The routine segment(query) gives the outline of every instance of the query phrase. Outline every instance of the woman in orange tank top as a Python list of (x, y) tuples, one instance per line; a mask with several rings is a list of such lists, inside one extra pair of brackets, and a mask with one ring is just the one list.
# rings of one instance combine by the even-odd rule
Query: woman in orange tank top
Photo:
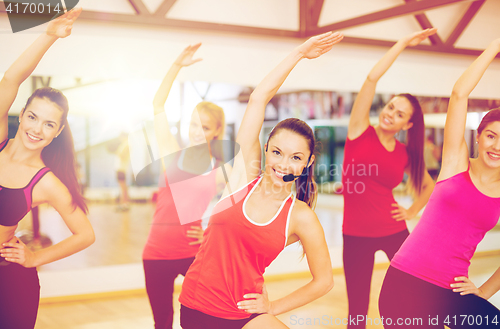
[[(315, 141), (312, 129), (303, 121), (296, 119), (288, 119), (281, 122), (274, 128), (265, 147), (265, 170), (261, 172), (261, 148), (259, 137), (266, 107), (293, 68), (304, 58), (311, 59), (316, 58), (327, 52), (343, 38), (343, 34), (330, 32), (309, 39), (293, 51), (257, 86), (251, 96), (236, 139), (240, 151), (236, 155), (232, 174), (222, 198), (214, 209), (200, 249), (185, 278), (180, 298), (181, 306), (181, 325), (184, 329), (203, 328), (287, 328), (275, 316), (306, 304), (324, 295), (333, 287), (332, 268), (323, 230), (313, 209), (317, 192), (312, 176), (313, 170)], [(269, 301), (262, 275), (265, 268), (284, 247), (298, 241), (302, 244), (313, 278), (309, 283), (279, 300)], [(295, 180), (296, 197), (290, 196)]]

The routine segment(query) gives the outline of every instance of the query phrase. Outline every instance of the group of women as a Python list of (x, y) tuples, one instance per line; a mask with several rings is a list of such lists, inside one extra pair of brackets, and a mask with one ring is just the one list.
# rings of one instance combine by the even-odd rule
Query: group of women
[[(259, 138), (267, 105), (295, 66), (303, 59), (314, 59), (328, 52), (343, 38), (343, 34), (329, 32), (309, 39), (294, 50), (262, 80), (252, 93), (236, 138), (236, 153), (232, 167), (224, 163), (218, 142), (224, 137), (224, 110), (211, 102), (200, 102), (191, 116), (188, 145), (183, 148), (171, 133), (164, 106), (174, 80), (181, 69), (200, 60), (193, 57), (200, 44), (187, 47), (170, 68), (154, 98), (155, 130), (162, 161), (162, 171), (156, 209), (143, 256), (146, 287), (153, 313), (156, 328), (172, 328), (172, 305), (174, 280), (181, 273), (184, 277), (181, 294), (181, 325), (184, 329), (205, 328), (287, 328), (276, 316), (304, 305), (324, 295), (333, 287), (332, 268), (323, 230), (314, 211), (317, 191), (313, 176), (316, 145), (313, 131), (304, 121), (292, 118), (281, 121), (273, 129), (264, 146), (264, 161)], [(465, 314), (492, 321), (500, 312), (486, 300), (500, 289), (500, 270), (478, 289), (468, 278), (468, 265), (477, 245), (487, 231), (497, 224), (500, 214), (500, 109), (491, 110), (479, 125), (477, 139), (478, 158), (470, 159), (464, 137), (468, 96), (500, 50), (500, 39), (494, 41), (457, 81), (450, 100), (445, 130), (442, 167), (436, 185), (425, 169), (423, 156), (424, 140), (423, 114), (417, 99), (409, 94), (397, 95), (381, 110), (377, 126), (370, 126), (369, 113), (378, 81), (406, 47), (416, 45), (437, 31), (429, 29), (401, 38), (383, 57), (368, 74), (351, 112), (344, 158), (345, 163), (377, 167), (376, 172), (360, 175), (347, 171), (342, 181), (364, 183), (364, 193), (344, 191), (343, 257), (349, 304), (349, 318), (367, 315), (374, 253), (382, 249), (392, 261), (384, 282), (380, 298), (380, 311), (387, 325), (408, 325), (404, 323), (389, 323), (386, 319), (423, 318), (418, 327), (444, 326), (457, 327), (465, 323), (448, 321), (450, 317)], [(61, 92), (50, 88), (38, 89), (28, 100), (19, 117), (20, 127), (12, 140), (7, 139), (7, 114), (16, 96), (19, 85), (29, 76), (50, 46), (58, 39), (68, 36), (80, 10), (74, 10), (48, 24), (47, 33), (38, 38), (6, 72), (0, 83), (0, 243), (0, 328), (33, 328), (38, 308), (39, 286), (35, 267), (65, 257), (90, 245), (95, 237), (85, 213), (87, 209), (76, 182), (73, 146), (67, 120), (68, 104)], [(287, 296), (270, 302), (263, 279), (264, 270), (286, 246), (298, 242), (302, 245), (313, 279)], [(73, 234), (62, 242), (33, 253), (14, 235), (18, 221), (33, 207), (47, 202), (59, 212)], [(402, 180), (405, 172), (415, 196), (412, 206), (407, 209), (395, 203), (392, 191)], [(206, 230), (202, 230), (200, 221), (212, 198), (221, 193), (221, 197), (213, 209)], [(409, 234), (405, 221), (414, 217), (427, 204), (416, 230)], [(406, 130), (406, 143), (399, 142), (394, 135)], [(349, 326), (365, 327), (364, 323), (349, 321)]]

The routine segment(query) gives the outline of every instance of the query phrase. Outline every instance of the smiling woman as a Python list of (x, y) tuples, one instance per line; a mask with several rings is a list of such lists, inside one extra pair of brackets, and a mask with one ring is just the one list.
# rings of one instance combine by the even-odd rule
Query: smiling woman
[[(39, 37), (9, 68), (0, 82), (0, 155), (0, 242), (2, 246), (0, 253), (0, 327), (4, 329), (28, 329), (34, 327), (38, 308), (40, 287), (36, 267), (68, 256), (89, 246), (94, 240), (94, 233), (86, 215), (87, 208), (78, 188), (76, 176), (75, 159), (72, 137), (67, 122), (68, 102), (62, 93), (52, 88), (37, 89), (28, 100), (19, 117), (20, 127), (12, 140), (8, 140), (8, 112), (17, 95), (20, 84), (29, 77), (45, 53), (56, 40), (70, 35), (72, 26), (81, 10), (74, 10), (49, 23), (46, 34)], [(33, 252), (14, 235), (19, 222), (32, 208), (43, 203), (47, 203), (54, 207), (61, 216), (72, 233), (70, 237), (50, 247)]]
[(380, 314), (385, 318), (434, 318), (434, 322), (424, 327), (444, 327), (457, 328), (487, 326), (497, 324), (500, 317), (500, 310), (487, 301), (500, 289), (500, 267), (478, 288), (469, 278), (470, 261), (477, 247), (487, 232), (495, 227), (500, 215), (500, 109), (494, 109), (487, 113), (479, 126), (476, 141), (478, 145), (478, 158), (470, 158), (466, 141), (464, 137), (469, 97), (490, 64), (500, 52), (500, 39), (497, 39), (467, 68), (454, 85), (449, 104), (444, 132), (443, 157), (442, 166), (436, 185), (428, 204), (418, 224), (393, 258), (382, 287), (379, 302)]
[[(353, 169), (344, 171), (342, 178), (344, 201), (343, 246), (343, 258), (349, 305), (349, 315), (353, 318), (366, 315), (368, 310), (371, 279), (375, 252), (382, 249), (390, 260), (409, 234), (405, 221), (414, 217), (427, 202), (434, 185), (432, 178), (426, 173), (423, 157), (424, 133), (424, 125), (422, 109), (417, 99), (412, 94), (400, 94), (394, 97), (384, 106), (379, 116), (379, 125), (370, 126), (369, 113), (378, 81), (390, 67), (402, 51), (408, 46), (414, 46), (436, 33), (436, 29), (427, 29), (407, 36), (399, 40), (379, 61), (369, 73), (354, 103), (349, 121), (343, 167)], [(409, 175), (411, 186), (417, 196), (412, 206), (408, 210), (396, 203), (392, 191), (402, 180), (405, 172)], [(395, 135), (401, 131), (407, 131), (407, 141), (406, 145), (396, 140)], [(360, 171), (355, 172), (354, 167), (374, 167), (378, 169), (372, 172)], [(365, 324), (355, 325), (349, 323), (348, 328), (357, 327), (364, 328)]]
[[(265, 148), (265, 171), (261, 173), (261, 149), (259, 134), (263, 124), (266, 106), (295, 66), (303, 59), (314, 59), (326, 53), (343, 38), (343, 34), (329, 32), (309, 39), (293, 51), (272, 71), (264, 79), (251, 94), (236, 140), (241, 150), (236, 157), (228, 185), (221, 199), (214, 208), (199, 251), (193, 263), (186, 274), (179, 300), (181, 304), (181, 326), (186, 329), (211, 328), (287, 328), (275, 316), (304, 305), (326, 294), (333, 286), (331, 264), (323, 230), (316, 215), (312, 209), (316, 195), (312, 174), (315, 143), (313, 131), (306, 123), (298, 119), (288, 119), (279, 123), (271, 134)], [(263, 278), (264, 271), (286, 246), (300, 241), (308, 258), (308, 263), (313, 279), (309, 283), (277, 301), (269, 301)], [(293, 180), (284, 180), (290, 175), (299, 178), (295, 180), (297, 195), (292, 194)]]

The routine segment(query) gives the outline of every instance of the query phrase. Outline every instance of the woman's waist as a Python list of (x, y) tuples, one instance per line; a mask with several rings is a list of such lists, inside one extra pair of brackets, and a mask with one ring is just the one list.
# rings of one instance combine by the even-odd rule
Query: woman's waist
[(17, 228), (17, 225), (13, 226), (4, 226), (0, 225), (0, 246), (4, 243), (10, 242), (14, 243), (17, 242), (17, 238), (15, 236), (15, 232)]

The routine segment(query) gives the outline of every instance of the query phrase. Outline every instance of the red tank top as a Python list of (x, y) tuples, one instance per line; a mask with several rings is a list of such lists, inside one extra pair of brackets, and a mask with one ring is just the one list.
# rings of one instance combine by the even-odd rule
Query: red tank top
[(251, 315), (237, 308), (237, 302), (244, 300), (243, 296), (248, 293), (261, 293), (264, 280), (263, 276), (265, 269), (278, 255), (286, 246), (289, 220), (295, 198), (291, 195), (284, 200), (275, 216), (266, 223), (262, 224), (254, 222), (247, 216), (245, 210), (246, 200), (262, 179), (261, 177), (256, 179), (241, 189), (218, 202), (214, 209), (200, 249), (193, 263), (185, 276), (179, 301), (185, 306), (219, 318), (230, 319), (242, 319), (247, 318)]
[(382, 145), (373, 126), (369, 126), (359, 137), (353, 140), (346, 139), (344, 154), (344, 160), (342, 170), (342, 177), (344, 204), (344, 210), (343, 233), (347, 235), (366, 237), (382, 237), (403, 231), (406, 227), (405, 221), (395, 221), (392, 217), (391, 211), (396, 209), (390, 205), (395, 203), (392, 191), (403, 179), (405, 166), (407, 166), (408, 158), (405, 145), (396, 140), (395, 148), (391, 153)]
[[(201, 226), (201, 219), (211, 200), (216, 194), (216, 169), (204, 175), (193, 174), (180, 169), (178, 164), (182, 162), (182, 152), (178, 152), (180, 157), (176, 157), (161, 176), (155, 213), (148, 238), (143, 253), (143, 259), (153, 260), (158, 259), (180, 259), (194, 257), (199, 249), (200, 244), (188, 245), (194, 240), (186, 235), (191, 226)], [(171, 178), (170, 185), (167, 177)]]

